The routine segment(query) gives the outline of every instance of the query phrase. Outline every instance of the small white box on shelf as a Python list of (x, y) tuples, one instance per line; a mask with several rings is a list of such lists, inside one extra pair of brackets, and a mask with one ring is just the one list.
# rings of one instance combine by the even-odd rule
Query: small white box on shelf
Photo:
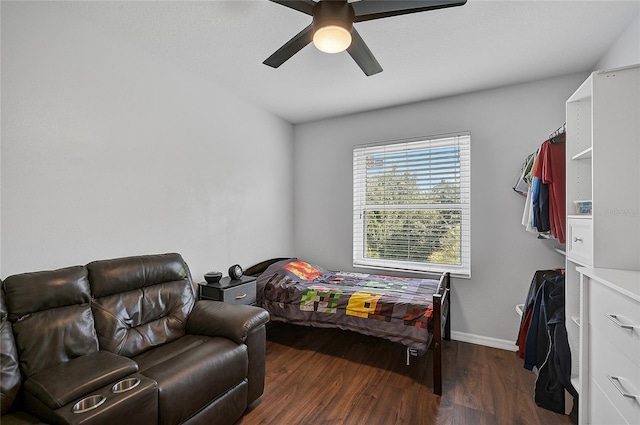
[(592, 201), (590, 200), (576, 200), (574, 202), (576, 214), (583, 215), (588, 215), (592, 214)]

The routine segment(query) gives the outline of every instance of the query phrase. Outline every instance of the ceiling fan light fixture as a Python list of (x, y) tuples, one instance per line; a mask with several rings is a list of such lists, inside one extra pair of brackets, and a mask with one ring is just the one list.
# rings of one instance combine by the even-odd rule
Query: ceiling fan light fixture
[(353, 8), (346, 0), (321, 0), (314, 5), (313, 10), (313, 43), (320, 51), (328, 53), (337, 53), (346, 50), (352, 44), (352, 26), (355, 16)]
[(350, 45), (352, 41), (351, 31), (339, 25), (326, 25), (315, 30), (313, 37), (313, 44), (321, 51), (327, 53), (338, 53), (347, 49)]

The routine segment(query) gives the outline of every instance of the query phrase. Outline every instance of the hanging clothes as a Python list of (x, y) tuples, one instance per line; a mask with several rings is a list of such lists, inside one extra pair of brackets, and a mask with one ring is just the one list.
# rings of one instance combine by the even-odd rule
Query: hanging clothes
[[(555, 271), (546, 270), (537, 272), (534, 276), (535, 281), (531, 284), (537, 286), (533, 299), (531, 320), (529, 327), (526, 331), (524, 353), (524, 367), (529, 370), (533, 370), (535, 366), (538, 371), (543, 364), (549, 346), (545, 342), (547, 338), (546, 322), (547, 322), (546, 298), (550, 292), (558, 278), (565, 279), (562, 275)], [(532, 292), (532, 288), (530, 288), (530, 293)]]
[(546, 237), (551, 236), (557, 239), (561, 243), (565, 243), (566, 237), (566, 207), (565, 203), (566, 195), (565, 183), (566, 179), (566, 150), (565, 145), (566, 135), (563, 125), (544, 142), (536, 153), (529, 156), (523, 165), (519, 179), (514, 187), (517, 192), (524, 194), (524, 188), (528, 185), (525, 204), (522, 219), (522, 223), (526, 230)]
[(541, 174), (542, 182), (548, 185), (549, 209), (549, 223), (552, 236), (556, 238), (560, 243), (564, 243), (566, 238), (565, 226), (566, 216), (566, 190), (565, 186), (566, 178), (566, 134), (562, 133), (554, 138), (556, 142), (546, 141), (541, 149), (541, 159), (542, 165)]
[(533, 167), (534, 162), (537, 157), (537, 152), (536, 152), (529, 155), (522, 165), (521, 171), (515, 185), (513, 187), (514, 191), (526, 197), (531, 185), (531, 175)]
[(558, 271), (550, 270), (537, 270), (534, 274), (525, 302), (517, 339), (515, 344), (519, 346), (519, 355), (521, 359), (524, 359), (526, 341), (526, 337), (529, 330), (534, 304), (541, 284), (548, 278), (552, 278), (559, 275)]
[(564, 391), (568, 391), (572, 396), (577, 397), (577, 393), (570, 382), (571, 368), (571, 354), (569, 348), (565, 324), (565, 304), (564, 277), (561, 273), (551, 270), (536, 271), (531, 283), (517, 341), (522, 356), (522, 348), (524, 344), (524, 368), (537, 371), (534, 396), (536, 404), (546, 409), (560, 413), (564, 413), (565, 407)]
[(526, 194), (526, 200), (521, 223), (525, 227), (526, 231), (537, 234), (539, 233), (536, 227), (536, 213), (538, 198), (537, 191), (539, 187), (539, 178), (537, 183), (533, 175), (534, 169), (538, 159), (539, 149), (537, 151), (529, 155), (526, 161), (525, 160), (526, 165), (523, 169), (522, 175), (519, 181), (519, 186), (513, 187), (516, 191), (516, 187), (523, 188), (523, 184), (527, 185)]
[(532, 194), (532, 190), (528, 190), (521, 224), (525, 227), (526, 231), (533, 233), (537, 233), (537, 229), (533, 227), (533, 217)]
[(538, 375), (535, 385), (535, 394), (534, 399), (537, 405), (558, 413), (565, 413), (565, 389), (575, 398), (578, 394), (570, 382), (571, 370), (571, 357), (565, 325), (565, 295), (564, 276), (555, 277), (540, 289), (543, 291), (541, 307), (541, 315), (544, 322), (546, 332), (545, 337), (542, 341), (538, 341), (539, 345), (546, 345), (547, 352), (543, 362), (538, 369)]
[(550, 231), (549, 208), (549, 195), (548, 184), (543, 181), (544, 156), (546, 153), (546, 141), (541, 147), (539, 153), (533, 172), (534, 179), (533, 184), (532, 204), (534, 213), (533, 226), (537, 228), (538, 232), (542, 233)]

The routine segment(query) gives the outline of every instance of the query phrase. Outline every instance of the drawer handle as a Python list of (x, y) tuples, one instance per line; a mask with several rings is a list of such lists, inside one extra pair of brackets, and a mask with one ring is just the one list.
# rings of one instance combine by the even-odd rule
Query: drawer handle
[(235, 299), (238, 300), (245, 298), (247, 296), (246, 292), (245, 294), (236, 296)]
[(636, 399), (640, 399), (640, 396), (629, 393), (628, 393), (622, 388), (621, 381), (620, 383), (621, 379), (622, 378), (615, 376), (606, 375), (606, 376), (614, 386), (624, 397)]
[(628, 324), (623, 323), (619, 321), (618, 316), (619, 315), (613, 314), (607, 314), (606, 317), (612, 321), (614, 323), (621, 328), (633, 330), (635, 328), (640, 328), (640, 326)]
[(574, 237), (573, 240), (573, 242), (583, 242), (583, 239), (582, 238)]

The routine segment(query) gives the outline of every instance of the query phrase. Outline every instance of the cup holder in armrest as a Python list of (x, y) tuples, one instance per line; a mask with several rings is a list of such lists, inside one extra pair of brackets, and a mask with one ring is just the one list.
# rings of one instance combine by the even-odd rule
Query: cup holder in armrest
[(75, 404), (72, 408), (72, 413), (84, 413), (93, 410), (100, 406), (106, 401), (106, 397), (99, 395), (93, 395), (86, 397), (81, 400)]
[(131, 378), (123, 379), (112, 386), (111, 391), (112, 393), (117, 394), (125, 392), (133, 389), (139, 385), (141, 381), (137, 378), (133, 377)]

